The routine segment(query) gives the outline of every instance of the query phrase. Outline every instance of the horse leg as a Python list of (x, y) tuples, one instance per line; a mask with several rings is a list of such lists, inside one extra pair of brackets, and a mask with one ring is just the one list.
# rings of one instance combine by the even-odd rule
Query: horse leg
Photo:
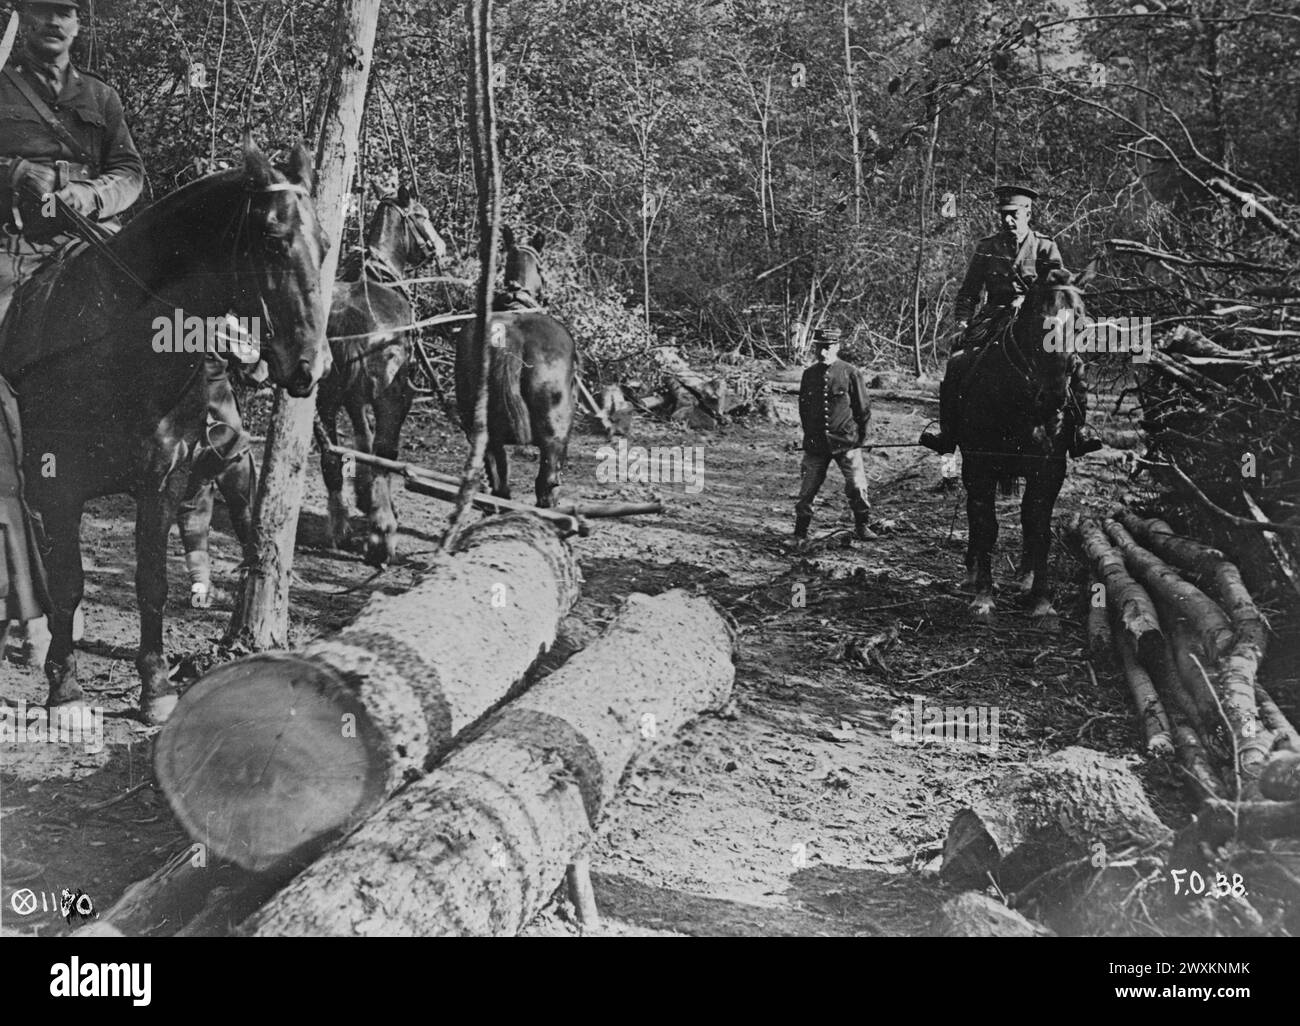
[(489, 440), (485, 455), (485, 464), (492, 495), (507, 499), (511, 498), (509, 484), (509, 465), (508, 454), (504, 444)]
[[(349, 511), (344, 492), (343, 456), (322, 450), (320, 459), (322, 474), (327, 490), (328, 522), (326, 543), (328, 548), (337, 550), (345, 545), (350, 532)], [(331, 444), (338, 445), (337, 418), (338, 406), (321, 404), (320, 416)]]
[(73, 620), (84, 595), (84, 580), (80, 549), (80, 527), (83, 502), (59, 495), (58, 501), (49, 502), (44, 520), (46, 535), (52, 547), (46, 562), (50, 598), (53, 607), (48, 618), (50, 641), (44, 664), (49, 690), (47, 704), (51, 706), (80, 701), (84, 698), (77, 677), (77, 664), (73, 644)]
[[(375, 566), (382, 566), (393, 561), (396, 551), (397, 520), (392, 495), (394, 474), (379, 473), (374, 476), (372, 487), (372, 503), (369, 516), (371, 527), (366, 550), (366, 562)], [(399, 456), (400, 430), (411, 406), (412, 396), (408, 389), (401, 387), (392, 389), (377, 399), (374, 407), (376, 424), (374, 447), (375, 456), (395, 461)]]
[(141, 681), (140, 714), (145, 723), (159, 724), (167, 719), (177, 702), (176, 688), (169, 679), (163, 644), (163, 617), (167, 594), (166, 558), (168, 533), (177, 507), (174, 485), (170, 479), (161, 493), (145, 488), (138, 500), (135, 536), (137, 565), (135, 580), (140, 619), (140, 646), (136, 662)]
[(996, 480), (992, 473), (969, 475), (966, 480), (968, 529), (969, 535), (967, 563), (974, 571), (974, 583), (975, 594), (969, 606), (971, 617), (978, 622), (992, 623), (994, 607), (992, 571), (992, 553), (996, 543), (998, 532), (995, 502)]
[[(366, 405), (364, 401), (350, 398), (346, 403), (346, 408), (353, 426), (355, 447), (359, 451), (373, 456), (375, 437), (366, 414)], [(362, 513), (370, 515), (373, 503), (373, 472), (371, 466), (364, 464), (357, 464), (355, 468), (354, 485), (357, 507)]]
[(1033, 589), (1036, 575), (1032, 539), (1034, 532), (1035, 517), (1034, 500), (1035, 490), (1031, 482), (1027, 479), (1020, 507), (1020, 518), (1022, 534), (1021, 554), (1017, 568), (1017, 588), (1022, 597), (1028, 596)]
[(1051, 521), (1053, 509), (1064, 480), (1065, 462), (1063, 458), (1047, 461), (1047, 466), (1026, 482), (1026, 501), (1030, 501), (1032, 516), (1026, 529), (1025, 543), (1032, 560), (1033, 586), (1029, 593), (1031, 616), (1042, 619), (1057, 617), (1051, 599), (1051, 583), (1048, 572), (1051, 541)]

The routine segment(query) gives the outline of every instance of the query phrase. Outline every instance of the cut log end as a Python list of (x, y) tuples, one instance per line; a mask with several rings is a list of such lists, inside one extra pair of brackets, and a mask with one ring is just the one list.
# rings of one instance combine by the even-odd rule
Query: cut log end
[(374, 743), (372, 726), (355, 693), (331, 669), (299, 657), (264, 653), (217, 668), (187, 692), (157, 740), (155, 762), (157, 777), (178, 819), (191, 837), (207, 845), (211, 855), (230, 860), (245, 869), (260, 873), (284, 862), (307, 843), (333, 831), (374, 807), (383, 799), (388, 768), (382, 745)]

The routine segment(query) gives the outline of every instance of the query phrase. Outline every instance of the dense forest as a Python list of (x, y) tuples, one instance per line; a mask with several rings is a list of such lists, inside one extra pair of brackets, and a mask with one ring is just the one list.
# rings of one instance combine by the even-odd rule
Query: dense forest
[[(992, 230), (989, 190), (997, 183), (1025, 180), (1043, 190), (1035, 225), (1058, 238), (1069, 267), (1094, 262), (1111, 287), (1097, 290), (1104, 312), (1167, 318), (1192, 313), (1188, 288), (1221, 293), (1232, 268), (1137, 265), (1116, 239), (1159, 250), (1271, 266), (1286, 262), (1288, 210), (1300, 195), (1300, 14), (1294, 4), (1068, 2), (1049, 4), (848, 0), (842, 2), (544, 0), (495, 6), (496, 93), (509, 223), (548, 230), (558, 302), (597, 357), (645, 344), (644, 326), (688, 344), (787, 358), (811, 323), (847, 328), (858, 358), (908, 367), (943, 356), (951, 330), (953, 293), (974, 240)], [(80, 59), (120, 88), (157, 195), (232, 157), (245, 123), (273, 147), (309, 132), (332, 32), (332, 1), (101, 0), (83, 32)], [(397, 0), (383, 5), (378, 57), (365, 118), (359, 199), (413, 175), (427, 204), (459, 252), (473, 251), (473, 184), (464, 96), (466, 59), (461, 5), (443, 0)]]

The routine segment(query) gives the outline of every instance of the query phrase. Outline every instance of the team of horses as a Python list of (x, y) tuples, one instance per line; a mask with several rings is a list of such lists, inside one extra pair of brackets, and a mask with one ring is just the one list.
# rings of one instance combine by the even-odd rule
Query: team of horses
[[(153, 318), (177, 309), (202, 317), (259, 317), (262, 324), (262, 354), (271, 381), (300, 398), (318, 391), (318, 408), (330, 441), (337, 443), (337, 415), (347, 411), (358, 450), (397, 459), (401, 427), (412, 405), (413, 304), (405, 280), (410, 272), (446, 250), (424, 207), (407, 187), (380, 202), (368, 226), (364, 251), (342, 264), (325, 325), (320, 272), (326, 246), (311, 200), (310, 158), (297, 146), (281, 171), (247, 139), (242, 167), (201, 178), (145, 209), (119, 234), (65, 260), (46, 303), (60, 312), (61, 343), (17, 374), (28, 503), (46, 535), (51, 639), (46, 665), (50, 706), (80, 701), (72, 623), (84, 593), (79, 531), (84, 503), (94, 497), (128, 493), (136, 498), (136, 589), (140, 612), (140, 715), (148, 722), (164, 721), (177, 700), (162, 646), (168, 531), (178, 514), (187, 551), (205, 548), (213, 488), (222, 489), (247, 558), (251, 545), (252, 461), (215, 459), (207, 419), (210, 398), (203, 353), (155, 354), (147, 343)], [(1073, 406), (1069, 401), (1069, 355), (1050, 352), (1041, 344), (1045, 320), (1070, 311), (1082, 317), (1082, 296), (1063, 271), (1039, 281), (1009, 333), (988, 345), (969, 374), (960, 438), (970, 531), (966, 558), (974, 618), (987, 621), (994, 611), (991, 555), (996, 539), (995, 493), (1024, 478), (1022, 583), (1039, 617), (1051, 612), (1048, 558), (1052, 509), (1063, 482)], [(539, 451), (536, 505), (553, 507), (573, 419), (578, 352), (568, 328), (546, 312), (541, 233), (522, 245), (505, 229), (505, 289), (497, 295), (485, 338), (489, 352), (486, 474), (493, 494), (509, 498), (507, 445), (535, 445)], [(355, 493), (368, 524), (361, 548), (367, 561), (382, 566), (396, 555), (397, 525), (389, 475), (357, 466)], [(455, 385), (462, 426), (469, 435), (476, 393), (474, 326), (469, 322), (455, 340)], [(320, 460), (329, 498), (328, 544), (350, 544), (342, 459), (326, 451)], [(25, 326), (6, 322), (8, 341)]]

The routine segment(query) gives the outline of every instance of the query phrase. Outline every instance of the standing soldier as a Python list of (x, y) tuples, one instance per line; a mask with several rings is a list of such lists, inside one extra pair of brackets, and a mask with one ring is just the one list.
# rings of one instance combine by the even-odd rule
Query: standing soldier
[(800, 492), (797, 504), (794, 536), (800, 546), (805, 545), (813, 511), (813, 502), (824, 481), (832, 459), (838, 464), (845, 480), (845, 492), (854, 514), (856, 538), (867, 542), (878, 537), (868, 526), (870, 507), (862, 450), (871, 413), (868, 391), (857, 368), (838, 358), (841, 334), (838, 329), (817, 329), (812, 344), (818, 361), (805, 370), (801, 379), (799, 409), (804, 434)]
[[(68, 53), (80, 30), (78, 2), (20, 3), (22, 44), (0, 73), (0, 218), (6, 227), (0, 255), (0, 319), (9, 308), (15, 289), (71, 238), (56, 200), (93, 221), (105, 221), (129, 207), (140, 194), (144, 167), (126, 126), (119, 94), (96, 76), (73, 66)], [(43, 616), (48, 603), (35, 536), (22, 499), (22, 458), (16, 396), (7, 382), (0, 378), (0, 528), (5, 553), (0, 572), (0, 591), (6, 620), (31, 621)], [(42, 647), (38, 636), (42, 630), (29, 639), (34, 648)]]
[[(1036, 281), (1053, 269), (1063, 269), (1063, 261), (1055, 241), (1030, 229), (1029, 222), (1037, 192), (1026, 185), (1010, 185), (995, 190), (1000, 231), (979, 240), (956, 300), (957, 327), (962, 333), (949, 360), (940, 389), (940, 431), (925, 430), (919, 443), (941, 454), (953, 453), (959, 442), (959, 417), (963, 382), (978, 349), (1008, 330)], [(1101, 443), (1085, 425), (1088, 398), (1080, 358), (1076, 355), (1073, 361), (1071, 387), (1078, 410), (1075, 433), (1069, 447), (1070, 456), (1080, 457), (1101, 448)], [(976, 314), (982, 293), (987, 299)]]

